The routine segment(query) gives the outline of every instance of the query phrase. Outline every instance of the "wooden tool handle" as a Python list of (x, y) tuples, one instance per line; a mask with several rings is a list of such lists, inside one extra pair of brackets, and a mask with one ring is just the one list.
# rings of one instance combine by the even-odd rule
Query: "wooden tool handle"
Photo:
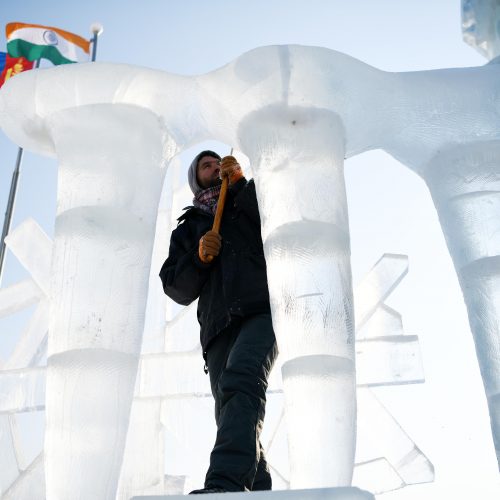
[(215, 216), (213, 225), (212, 230), (219, 233), (223, 211), (225, 203), (229, 181), (228, 177), (225, 177), (222, 182), (221, 189), (219, 196), (218, 203)]
[[(217, 207), (213, 225), (212, 230), (219, 234), (225, 201), (226, 199), (227, 192), (229, 180), (226, 176), (222, 181), (221, 190), (219, 195)], [(214, 257), (211, 255), (207, 255), (206, 258), (208, 262), (212, 262)]]

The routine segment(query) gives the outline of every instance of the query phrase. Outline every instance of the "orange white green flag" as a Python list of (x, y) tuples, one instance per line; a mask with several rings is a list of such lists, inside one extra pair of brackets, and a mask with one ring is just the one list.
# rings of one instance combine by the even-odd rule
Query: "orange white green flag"
[(90, 54), (90, 41), (72, 33), (56, 28), (33, 24), (17, 23), (8, 23), (6, 27), (7, 45), (8, 54), (12, 57), (23, 57), (30, 61), (34, 61), (43, 58), (50, 60), (55, 65), (88, 61)]

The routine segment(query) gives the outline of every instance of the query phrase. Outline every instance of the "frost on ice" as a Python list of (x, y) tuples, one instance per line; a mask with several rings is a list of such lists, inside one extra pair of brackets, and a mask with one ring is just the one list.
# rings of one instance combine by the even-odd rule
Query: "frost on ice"
[[(492, 63), (482, 67), (389, 74), (333, 50), (298, 46), (274, 46), (255, 49), (216, 71), (197, 77), (183, 77), (132, 66), (94, 63), (27, 72), (5, 85), (0, 94), (0, 126), (14, 142), (39, 153), (57, 156), (59, 164), (57, 217), (52, 257), (46, 374), (41, 375), (26, 361), (26, 405), (38, 395), (31, 389), (46, 380), (44, 465), (48, 498), (116, 498), (127, 498), (134, 494), (184, 490), (205, 464), (168, 458), (168, 446), (177, 443), (191, 460), (196, 433), (184, 426), (197, 414), (212, 412), (205, 382), (177, 374), (196, 362), (196, 336), (179, 332), (192, 320), (190, 309), (169, 317), (165, 326), (165, 301), (156, 297), (147, 304), (149, 281), (165, 254), (160, 240), (167, 238), (175, 195), (175, 155), (206, 138), (232, 145), (249, 157), (257, 187), (274, 325), (280, 349), (281, 379), (273, 386), (286, 418), (287, 462), (274, 468), (284, 487), (300, 488), (350, 485), (355, 461), (356, 405), (356, 353), (359, 367), (357, 383), (377, 384), (363, 358), (384, 366), (379, 384), (422, 381), (416, 337), (403, 336), (399, 314), (383, 302), (407, 270), (404, 256), (385, 255), (361, 288), (356, 313), (360, 339), (355, 344), (348, 219), (342, 160), (373, 148), (382, 148), (420, 175), (430, 188), (466, 301), (489, 405), (495, 448), (500, 448), (500, 202), (499, 89), (500, 66)], [(361, 484), (378, 491), (432, 479), (432, 465), (365, 387), (359, 390), (359, 436), (363, 434), (363, 411), (379, 415), (387, 438), (362, 451), (355, 474)], [(41, 464), (30, 476), (20, 475), (8, 431), (1, 433), (9, 450), (2, 487), (16, 487), (15, 478), (39, 479)], [(21, 284), (33, 300), (45, 301), (41, 262), (32, 269), (33, 280)], [(12, 305), (27, 300), (17, 289), (6, 293)], [(387, 366), (381, 361), (388, 352), (396, 352), (399, 366)], [(168, 205), (158, 208), (165, 175)], [(279, 418), (271, 442), (284, 432)], [(150, 351), (141, 350), (143, 331)], [(43, 331), (30, 333), (43, 343)], [(2, 384), (22, 384), (2, 377)], [(19, 256), (23, 256), (21, 234)]]

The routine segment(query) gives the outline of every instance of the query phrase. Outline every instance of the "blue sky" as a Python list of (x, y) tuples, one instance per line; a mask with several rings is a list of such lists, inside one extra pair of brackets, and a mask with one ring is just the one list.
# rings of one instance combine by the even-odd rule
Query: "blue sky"
[[(461, 40), (459, 0), (350, 0), (145, 0), (141, 1), (91, 0), (84, 2), (23, 0), (15, 3), (0, 0), (0, 25), (16, 21), (54, 26), (88, 37), (89, 27), (93, 21), (100, 21), (105, 28), (98, 47), (98, 60), (143, 66), (188, 75), (208, 72), (227, 63), (246, 51), (259, 46), (288, 43), (321, 46), (341, 51), (386, 71), (415, 71), (438, 68), (483, 65), (486, 61)], [(349, 200), (354, 282), (358, 281), (385, 252), (408, 254), (410, 261), (410, 272), (388, 303), (402, 314), (406, 333), (419, 335), (426, 373), (426, 385), (381, 389), (379, 395), (404, 427), (434, 463), (437, 471), (435, 490), (441, 493), (462, 480), (460, 491), (467, 491), (467, 485), (485, 484), (497, 476), (484, 397), (462, 297), (427, 188), (421, 179), (383, 152), (372, 151), (346, 161), (346, 180)], [(48, 234), (53, 235), (57, 165), (55, 161), (26, 152), (13, 222), (13, 228), (28, 216), (35, 218)], [(0, 211), (6, 206), (11, 176), (18, 148), (0, 131)], [(8, 355), (29, 312), (0, 321), (0, 357)], [(385, 499), (431, 498), (431, 490), (421, 486), (386, 495)], [(9, 255), (6, 265), (4, 287), (26, 276), (20, 265)]]

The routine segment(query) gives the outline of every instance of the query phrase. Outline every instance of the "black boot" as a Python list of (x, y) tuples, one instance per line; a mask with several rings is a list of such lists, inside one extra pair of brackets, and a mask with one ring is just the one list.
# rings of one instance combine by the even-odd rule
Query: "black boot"
[(208, 488), (204, 488), (196, 490), (191, 491), (189, 494), (203, 494), (218, 493), (222, 493), (228, 491), (224, 489), (216, 487), (206, 487)]

